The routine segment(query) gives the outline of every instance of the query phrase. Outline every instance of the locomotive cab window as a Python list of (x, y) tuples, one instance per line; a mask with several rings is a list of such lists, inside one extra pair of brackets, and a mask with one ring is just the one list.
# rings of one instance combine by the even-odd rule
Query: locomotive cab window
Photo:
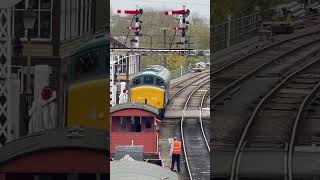
[(77, 77), (84, 76), (82, 75), (89, 74), (94, 74), (96, 73), (97, 65), (97, 57), (92, 53), (86, 53), (78, 57), (79, 59), (79, 60), (76, 64), (76, 73)]
[(143, 84), (153, 85), (154, 83), (154, 78), (151, 76), (144, 76), (143, 82), (145, 83)]
[(85, 52), (74, 55), (71, 60), (71, 63), (69, 64), (70, 76), (69, 81), (70, 79), (70, 83), (75, 82), (81, 80), (89, 79), (97, 76), (103, 73), (101, 69), (105, 67), (104, 66), (101, 62), (100, 56), (101, 56), (99, 49), (90, 49), (89, 51), (85, 51)]
[(135, 78), (133, 82), (133, 86), (137, 86), (141, 84), (141, 82), (140, 78)]
[(160, 86), (158, 87), (164, 88), (164, 81), (161, 79), (157, 78), (156, 81), (156, 86)]

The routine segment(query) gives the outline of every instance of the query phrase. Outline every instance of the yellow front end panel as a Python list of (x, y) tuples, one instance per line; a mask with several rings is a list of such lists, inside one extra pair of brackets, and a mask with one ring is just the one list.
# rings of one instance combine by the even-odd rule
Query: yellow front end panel
[(139, 87), (131, 88), (130, 93), (131, 102), (136, 102), (145, 103), (150, 105), (159, 109), (162, 109), (164, 104), (164, 90), (163, 90), (159, 88), (148, 86), (143, 86)]
[(71, 86), (68, 90), (67, 125), (69, 127), (79, 127), (90, 128), (105, 129), (109, 129), (109, 115), (108, 111), (109, 105), (109, 89), (106, 85), (110, 83), (104, 79), (102, 80), (97, 80), (80, 83)]

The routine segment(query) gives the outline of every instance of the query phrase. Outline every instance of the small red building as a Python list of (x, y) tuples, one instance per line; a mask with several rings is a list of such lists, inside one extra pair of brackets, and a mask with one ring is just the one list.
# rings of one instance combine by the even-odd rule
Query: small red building
[(110, 109), (110, 139), (111, 143), (110, 148), (111, 155), (115, 153), (116, 146), (143, 146), (144, 154), (159, 155), (158, 146), (158, 134), (157, 130), (159, 126), (159, 120), (156, 118), (159, 114), (158, 109), (155, 108), (146, 104), (136, 103), (129, 102), (131, 103), (125, 103), (115, 106)]
[(32, 134), (13, 141), (0, 148), (0, 180), (44, 180), (53, 179), (66, 180), (70, 179), (77, 180), (97, 180), (108, 179), (110, 170), (108, 144), (107, 136), (108, 132), (103, 130), (87, 129), (55, 129), (53, 130), (48, 130)]

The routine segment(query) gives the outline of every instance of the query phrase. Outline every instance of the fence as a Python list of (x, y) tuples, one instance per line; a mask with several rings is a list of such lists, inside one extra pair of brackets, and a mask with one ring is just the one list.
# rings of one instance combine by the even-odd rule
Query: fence
[[(180, 43), (179, 43), (181, 40), (181, 36), (177, 34), (178, 35), (172, 36), (174, 35), (167, 35), (164, 37), (164, 35), (154, 35), (142, 34), (140, 38), (139, 43), (140, 48), (151, 48), (149, 49), (156, 48), (182, 48)], [(132, 42), (129, 41), (134, 38), (134, 35), (130, 34), (128, 36), (125, 34), (113, 34), (112, 36), (127, 47), (131, 47), (133, 46)], [(187, 36), (188, 43), (187, 48), (189, 48), (189, 49), (193, 48), (193, 43), (192, 41), (196, 39), (196, 37), (188, 35)], [(165, 38), (166, 41), (164, 41), (164, 38)]]
[(260, 13), (255, 13), (250, 15), (239, 18), (233, 19), (229, 16), (227, 21), (221, 24), (217, 25), (213, 27), (213, 52), (216, 52), (223, 49), (227, 48), (231, 46), (247, 40), (255, 36), (255, 32), (260, 28)]
[(171, 71), (171, 79), (174, 79), (182, 76), (190, 72), (191, 70), (190, 66), (181, 66), (181, 68)]

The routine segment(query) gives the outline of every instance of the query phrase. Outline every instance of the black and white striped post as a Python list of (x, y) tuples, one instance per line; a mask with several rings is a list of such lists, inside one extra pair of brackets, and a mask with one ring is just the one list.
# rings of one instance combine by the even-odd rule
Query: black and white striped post
[(190, 14), (190, 10), (185, 8), (187, 7), (184, 5), (183, 4), (183, 9), (181, 10), (165, 11), (165, 15), (180, 15), (180, 21), (178, 26), (174, 28), (177, 32), (177, 30), (181, 30), (181, 40), (180, 44), (181, 44), (183, 49), (186, 49), (188, 43), (187, 36), (186, 31), (187, 33), (189, 21), (186, 20), (186, 19), (189, 15)]
[(131, 30), (135, 30), (134, 34), (134, 38), (131, 40), (131, 44), (132, 42), (134, 48), (139, 48), (139, 38), (141, 35), (140, 33), (142, 28), (141, 27), (141, 23), (142, 23), (141, 19), (140, 19), (143, 13), (143, 11), (142, 9), (138, 9), (136, 10), (127, 10), (121, 11), (123, 10), (117, 10), (118, 15), (119, 14), (123, 13), (129, 15), (133, 15), (133, 20), (135, 21), (135, 25), (133, 26), (129, 26), (128, 29)]

